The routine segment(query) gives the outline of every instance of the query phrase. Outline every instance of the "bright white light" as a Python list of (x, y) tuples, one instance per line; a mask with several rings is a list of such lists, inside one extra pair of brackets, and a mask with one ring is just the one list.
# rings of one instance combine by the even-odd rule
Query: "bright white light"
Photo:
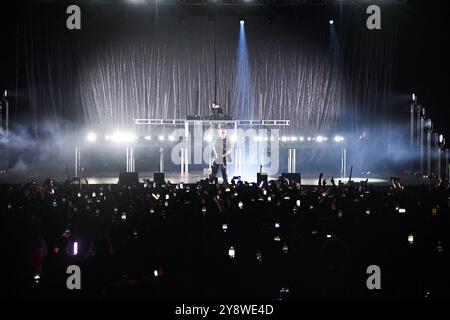
[(335, 142), (343, 142), (344, 141), (344, 137), (340, 136), (335, 136), (334, 139)]
[(154, 272), (153, 273), (155, 277), (158, 277), (159, 273), (158, 270), (154, 270)]
[(73, 253), (73, 255), (77, 255), (78, 253), (78, 242), (74, 242)]
[(228, 228), (227, 224), (223, 224), (222, 227), (223, 231), (226, 232)]
[(289, 140), (289, 138), (285, 136), (282, 136), (281, 139), (284, 143), (285, 142)]
[(417, 97), (415, 93), (413, 93), (412, 95), (412, 99), (415, 103)]
[(244, 25), (245, 22), (242, 18), (240, 21), (240, 25)]
[(145, 135), (144, 140), (150, 141), (152, 139), (151, 136), (146, 136)]
[(444, 137), (441, 133), (439, 136), (439, 143), (442, 144), (444, 140)]
[(97, 139), (97, 135), (95, 133), (91, 132), (89, 134), (88, 132), (87, 139), (90, 142), (95, 142)]
[(136, 140), (136, 136), (131, 133), (125, 132), (115, 132), (115, 133), (109, 136), (109, 139), (116, 143), (134, 142)]
[(291, 139), (291, 141), (296, 141), (299, 139), (295, 136), (292, 136)]
[(319, 135), (319, 136), (316, 137), (316, 141), (320, 143), (324, 141), (324, 137), (323, 137)]
[(408, 234), (408, 242), (411, 244), (415, 243), (414, 242), (414, 235), (410, 234), (409, 236)]
[(329, 20), (329, 24), (332, 25), (334, 24), (334, 20), (330, 19), (332, 20)]
[(302, 136), (300, 136), (299, 139), (300, 141), (304, 141), (304, 137)]
[(161, 135), (158, 137), (159, 141), (164, 141), (165, 139), (166, 138), (162, 135)]
[(308, 137), (307, 140), (310, 141), (313, 139), (310, 137)]
[(230, 139), (231, 141), (232, 142), (236, 142), (238, 139), (236, 135), (232, 135)]
[(175, 140), (173, 136), (170, 136), (168, 137), (169, 141), (174, 141)]

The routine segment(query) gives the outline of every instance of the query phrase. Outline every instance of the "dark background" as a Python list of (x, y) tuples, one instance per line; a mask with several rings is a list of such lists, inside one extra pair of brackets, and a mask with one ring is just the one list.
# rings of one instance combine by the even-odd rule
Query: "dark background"
[[(134, 5), (126, 1), (74, 1), (6, 1), (1, 6), (2, 53), (0, 87), (9, 89), (12, 123), (28, 126), (35, 137), (39, 137), (42, 124), (49, 120), (64, 124), (69, 130), (87, 126), (107, 125), (122, 126), (135, 116), (174, 117), (197, 113), (206, 115), (214, 90), (212, 43), (214, 29), (208, 21), (214, 12), (218, 45), (218, 99), (237, 117), (246, 118), (250, 117), (281, 118), (286, 115), (297, 121), (292, 130), (318, 131), (348, 131), (357, 134), (368, 129), (375, 135), (381, 133), (380, 143), (388, 142), (386, 151), (396, 147), (391, 142), (399, 134), (395, 129), (407, 129), (411, 93), (415, 92), (433, 120), (437, 131), (450, 134), (447, 124), (449, 87), (448, 72), (447, 19), (449, 15), (444, 1), (384, 1), (382, 5), (382, 31), (369, 31), (364, 28), (366, 2), (354, 1), (340, 9), (338, 5), (322, 6), (244, 6), (218, 7), (215, 12), (207, 6), (160, 6), (157, 22), (153, 5)], [(236, 49), (240, 17), (245, 17), (247, 38), (255, 93), (247, 92), (254, 105), (251, 110), (235, 104), (235, 89)], [(83, 30), (70, 32), (65, 27), (65, 8), (72, 3), (81, 5)], [(130, 75), (130, 71), (143, 72), (119, 85), (107, 81)], [(335, 19), (336, 41), (330, 37), (328, 18)], [(114, 96), (107, 98), (94, 97), (93, 92), (101, 88)], [(119, 61), (139, 61), (119, 72)], [(259, 110), (258, 91), (264, 92), (263, 110)], [(150, 81), (147, 87), (141, 84), (147, 79), (160, 79), (157, 85)], [(304, 91), (312, 76), (316, 77), (309, 92)], [(164, 94), (155, 90), (166, 88), (168, 100), (163, 104)], [(131, 81), (137, 81), (136, 90), (130, 93)], [(174, 64), (178, 75), (168, 74)], [(115, 115), (109, 118), (105, 115), (112, 109)], [(197, 87), (186, 83), (201, 83)], [(195, 100), (197, 90), (200, 101)]]

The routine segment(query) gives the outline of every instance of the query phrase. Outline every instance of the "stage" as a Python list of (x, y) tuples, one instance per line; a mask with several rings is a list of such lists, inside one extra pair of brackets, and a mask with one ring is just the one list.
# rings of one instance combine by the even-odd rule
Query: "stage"
[[(35, 179), (38, 183), (42, 183), (48, 178), (52, 178), (59, 182), (67, 181), (67, 177), (66, 173), (60, 170), (37, 170), (32, 172), (28, 171), (12, 171), (0, 175), (0, 184), (20, 184), (30, 182)], [(183, 174), (179, 172), (171, 172), (165, 173), (165, 180), (174, 183), (182, 183), (192, 184), (208, 177), (208, 174), (199, 171), (197, 172), (191, 172)], [(87, 179), (88, 184), (117, 184), (119, 180), (119, 174), (105, 171), (86, 175), (88, 176), (82, 176), (82, 183), (85, 184)], [(369, 184), (380, 186), (386, 186), (391, 184), (391, 175), (387, 174), (372, 174), (364, 176), (360, 175), (352, 177), (352, 181), (359, 182), (368, 180)], [(403, 175), (401, 181), (407, 185), (418, 185), (431, 182), (427, 179), (420, 179), (417, 177), (409, 175)], [(302, 174), (302, 185), (309, 186), (317, 185), (319, 173), (315, 175), (311, 173)], [(342, 178), (338, 176), (324, 173), (324, 177), (327, 181), (327, 185), (331, 185), (330, 180), (333, 176), (337, 184), (340, 179), (344, 184), (348, 183), (349, 177)], [(139, 172), (139, 182), (144, 182), (144, 180), (153, 180), (153, 172)], [(256, 171), (253, 175), (249, 174), (241, 176), (241, 180), (251, 183), (256, 183)], [(269, 176), (269, 180), (275, 180), (279, 177), (277, 175)], [(219, 172), (219, 183), (223, 182)], [(231, 179), (232, 175), (228, 177)]]

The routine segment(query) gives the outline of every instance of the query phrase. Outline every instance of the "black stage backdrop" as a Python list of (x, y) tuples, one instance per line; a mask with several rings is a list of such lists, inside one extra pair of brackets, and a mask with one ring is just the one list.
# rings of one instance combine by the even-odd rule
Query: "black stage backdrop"
[[(249, 64), (247, 75), (244, 71), (245, 83), (237, 75), (237, 56), (240, 29), (239, 20), (243, 13), (237, 9), (193, 8), (148, 5), (91, 3), (81, 3), (82, 17), (82, 31), (69, 31), (66, 27), (66, 4), (35, 2), (18, 9), (19, 95), (15, 118), (29, 125), (34, 136), (38, 139), (45, 130), (45, 123), (65, 123), (67, 130), (93, 127), (98, 131), (132, 127), (134, 118), (184, 118), (188, 114), (207, 115), (217, 87), (217, 99), (235, 119), (291, 119), (290, 133), (303, 134), (350, 133), (357, 136), (364, 131), (371, 132), (379, 152), (395, 152), (393, 141), (397, 135), (397, 119), (408, 119), (410, 92), (398, 92), (394, 82), (402, 82), (402, 54), (410, 54), (405, 44), (415, 41), (416, 34), (409, 32), (409, 27), (416, 24), (413, 13), (408, 7), (382, 6), (383, 30), (370, 32), (366, 27), (366, 5), (325, 8), (302, 7), (280, 10), (269, 18), (265, 12), (247, 10), (245, 28)], [(327, 23), (331, 16), (337, 21), (332, 27)]]

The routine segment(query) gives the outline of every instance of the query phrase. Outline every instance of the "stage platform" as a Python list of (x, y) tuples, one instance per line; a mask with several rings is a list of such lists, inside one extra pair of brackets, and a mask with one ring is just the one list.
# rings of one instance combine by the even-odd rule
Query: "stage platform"
[[(15, 184), (26, 183), (35, 180), (41, 183), (48, 177), (60, 182), (67, 180), (67, 175), (63, 172), (57, 172), (50, 170), (39, 170), (34, 172), (26, 171), (11, 171), (5, 174), (0, 174), (0, 184)], [(180, 174), (180, 172), (165, 173), (165, 180), (175, 184), (181, 182), (191, 184), (208, 177), (208, 175), (202, 172), (190, 172), (186, 174)], [(87, 174), (86, 178), (89, 184), (117, 184), (119, 179), (118, 173), (106, 172), (100, 172), (93, 174)], [(390, 185), (390, 179), (391, 175), (384, 175), (380, 174), (376, 175), (359, 175), (351, 179), (356, 182), (368, 180), (369, 183), (375, 185)], [(312, 186), (318, 184), (318, 174), (308, 173), (302, 174), (302, 185)], [(418, 185), (431, 182), (430, 180), (420, 179), (408, 176), (400, 176), (404, 184), (409, 185)], [(139, 172), (139, 181), (142, 182), (146, 179), (153, 180), (153, 172)], [(245, 175), (241, 176), (241, 180), (256, 183), (256, 172), (252, 175)], [(346, 184), (349, 178), (344, 178), (334, 175), (336, 182), (340, 180)], [(324, 178), (329, 182), (333, 175), (324, 171)], [(269, 180), (275, 180), (279, 177), (277, 175), (269, 176)], [(219, 182), (223, 181), (219, 173)], [(83, 183), (85, 183), (85, 176), (82, 177)], [(230, 175), (229, 179), (233, 178)]]

